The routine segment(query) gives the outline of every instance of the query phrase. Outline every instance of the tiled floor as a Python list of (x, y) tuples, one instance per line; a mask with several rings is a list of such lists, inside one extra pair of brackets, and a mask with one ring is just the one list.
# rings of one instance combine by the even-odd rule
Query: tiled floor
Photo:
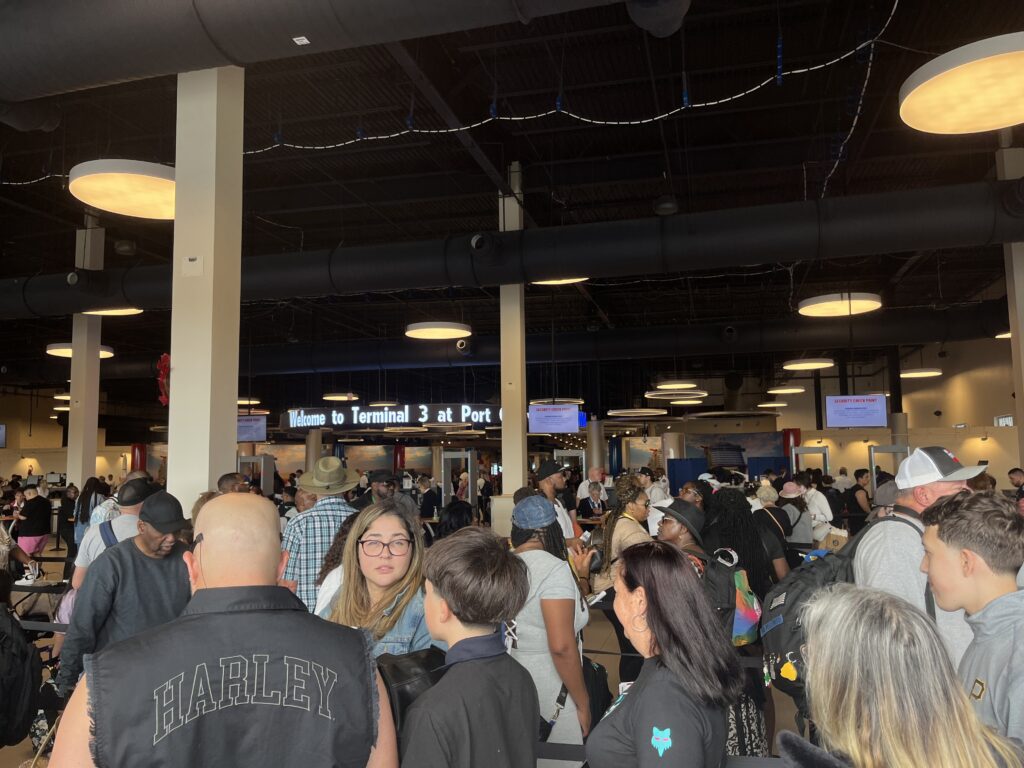
[[(618, 675), (618, 655), (612, 655), (618, 652), (618, 645), (612, 626), (601, 612), (592, 610), (590, 622), (584, 632), (584, 647), (593, 652), (587, 654), (607, 669), (610, 687), (613, 693), (617, 692), (619, 682)], [(33, 754), (30, 742), (28, 740), (17, 746), (0, 749), (0, 768), (18, 768), (23, 762), (32, 760)], [(794, 720), (795, 712), (791, 699), (787, 696), (775, 694), (777, 730), (795, 730)], [(60, 574), (60, 563), (46, 563), (45, 573), (52, 578), (58, 578)], [(62, 555), (65, 553), (48, 550), (45, 555)], [(39, 765), (46, 765), (43, 760)], [(43, 641), (44, 645), (50, 641)]]

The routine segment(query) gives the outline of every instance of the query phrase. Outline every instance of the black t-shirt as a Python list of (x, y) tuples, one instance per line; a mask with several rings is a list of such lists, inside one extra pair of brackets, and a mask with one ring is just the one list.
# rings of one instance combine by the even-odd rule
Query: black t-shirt
[[(863, 494), (865, 501), (868, 502), (867, 490), (863, 487), (859, 485), (855, 485), (846, 492), (846, 510), (848, 514), (867, 514), (858, 502), (857, 498), (858, 494)], [(868, 508), (870, 511), (870, 503), (867, 503)]]
[(51, 529), (51, 506), (48, 500), (40, 496), (36, 496), (32, 499), (26, 501), (20, 515), (28, 519), (18, 522), (18, 535), (29, 537), (41, 536), (49, 534)]
[(708, 707), (693, 698), (674, 675), (655, 658), (645, 660), (639, 677), (626, 693), (620, 696), (593, 730), (585, 745), (589, 768), (717, 768), (724, 762), (726, 753), (726, 721), (724, 709)]
[(431, 488), (422, 494), (420, 500), (420, 516), (424, 518), (432, 518), (436, 517), (440, 503), (439, 497), (437, 492)]

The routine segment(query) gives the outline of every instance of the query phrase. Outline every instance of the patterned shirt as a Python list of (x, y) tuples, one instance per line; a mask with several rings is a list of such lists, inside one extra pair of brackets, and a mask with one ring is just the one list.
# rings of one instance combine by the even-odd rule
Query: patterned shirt
[(290, 553), (283, 579), (298, 581), (297, 595), (311, 612), (315, 608), (317, 596), (316, 579), (336, 534), (344, 520), (357, 512), (340, 496), (326, 496), (319, 499), (311, 509), (293, 518), (286, 526), (282, 541), (282, 550)]

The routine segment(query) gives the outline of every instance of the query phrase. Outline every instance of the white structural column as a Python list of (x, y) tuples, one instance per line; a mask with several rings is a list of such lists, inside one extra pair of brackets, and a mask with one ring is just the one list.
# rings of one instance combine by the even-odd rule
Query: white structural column
[(586, 466), (590, 468), (603, 467), (607, 470), (607, 445), (603, 433), (603, 422), (598, 419), (592, 419), (587, 422), (586, 433)]
[(316, 464), (324, 455), (323, 446), (323, 440), (324, 430), (320, 428), (312, 428), (307, 434), (305, 442), (305, 456), (304, 473), (312, 473)]
[(182, 74), (178, 76), (176, 136), (176, 192), (174, 237), (168, 473), (168, 489), (188, 508), (199, 493), (215, 487), (217, 477), (236, 468), (238, 364), (239, 354), (244, 71), (239, 67), (226, 67)]
[[(502, 495), (492, 498), (492, 528), (497, 535), (506, 536), (511, 533), (511, 516), (514, 492), (526, 484), (528, 467), (527, 460), (526, 360), (525, 299), (524, 284), (500, 285), (500, 361), (502, 424)], [(523, 211), (519, 198), (522, 193), (522, 172), (519, 162), (510, 165), (509, 182), (513, 195), (499, 197), (499, 227), (501, 231), (514, 231), (523, 229)]]
[[(684, 433), (673, 430), (664, 432), (661, 436), (662, 440), (662, 464), (667, 476), (669, 460), (685, 458), (685, 437)], [(675, 495), (679, 489), (670, 489), (670, 495)]]
[[(1024, 460), (1024, 242), (1004, 243), (1004, 254), (1008, 307), (1010, 321), (1013, 379), (1015, 396), (1014, 405), (1014, 423), (1017, 429), (1018, 452), (1015, 466), (1019, 466)], [(1000, 148), (996, 153), (996, 170), (999, 179), (1016, 179), (1024, 176), (1024, 148), (1009, 147), (1013, 131), (1000, 131)]]
[[(67, 459), (67, 480), (82, 488), (88, 478), (95, 475), (98, 440), (98, 418), (100, 362), (99, 357), (102, 317), (76, 313), (73, 318), (71, 375)], [(76, 232), (75, 264), (77, 269), (98, 270), (103, 269), (105, 230), (98, 227), (98, 220), (91, 215), (86, 217), (85, 227)]]

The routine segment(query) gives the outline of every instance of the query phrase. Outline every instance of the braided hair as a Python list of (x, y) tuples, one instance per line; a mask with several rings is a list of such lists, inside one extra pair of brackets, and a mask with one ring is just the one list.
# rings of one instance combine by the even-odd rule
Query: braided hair
[(645, 493), (635, 475), (626, 475), (615, 481), (616, 507), (606, 515), (603, 535), (600, 547), (602, 566), (602, 572), (607, 572), (611, 569), (612, 551), (612, 544), (615, 527), (625, 512), (629, 504), (634, 502), (640, 495)]
[[(766, 550), (759, 526), (752, 514), (749, 502), (741, 491), (731, 488), (722, 488), (705, 502), (713, 521), (714, 547), (726, 547), (735, 551), (739, 558), (739, 565), (747, 571), (752, 589), (762, 600), (772, 586), (773, 567)], [(709, 543), (708, 552), (713, 549)]]
[(547, 526), (537, 529), (522, 529), (513, 525), (510, 538), (512, 546), (516, 548), (535, 538), (540, 542), (544, 551), (564, 561), (568, 561), (569, 556), (565, 541), (564, 534), (560, 525), (557, 520)]

